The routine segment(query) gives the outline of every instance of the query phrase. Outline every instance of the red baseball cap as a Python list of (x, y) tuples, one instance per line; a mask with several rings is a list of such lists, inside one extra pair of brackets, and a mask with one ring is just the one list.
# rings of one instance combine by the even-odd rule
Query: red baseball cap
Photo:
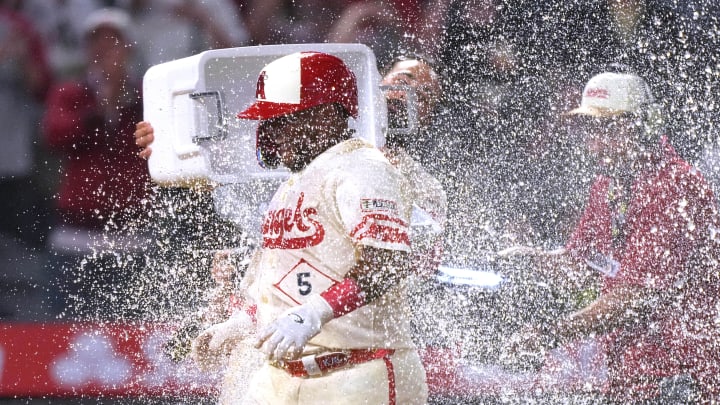
[(265, 120), (305, 110), (323, 104), (340, 103), (351, 117), (358, 118), (358, 104), (357, 85), (355, 75), (339, 57), (320, 52), (298, 52), (277, 59), (266, 65), (260, 73), (256, 84), (256, 101), (236, 116), (242, 119)]

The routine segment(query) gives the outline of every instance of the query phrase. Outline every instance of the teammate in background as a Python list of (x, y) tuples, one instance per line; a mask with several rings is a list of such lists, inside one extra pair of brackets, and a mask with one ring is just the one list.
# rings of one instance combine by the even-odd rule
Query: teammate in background
[[(529, 327), (515, 336), (506, 348), (506, 353), (520, 355), (534, 353), (596, 335), (606, 335), (610, 386), (605, 400), (615, 403), (642, 401), (654, 404), (703, 402), (718, 398), (717, 325), (715, 321), (720, 287), (717, 273), (717, 250), (714, 235), (718, 226), (713, 195), (703, 177), (679, 156), (658, 129), (660, 117), (647, 84), (638, 76), (625, 73), (603, 73), (591, 78), (584, 89), (581, 106), (568, 113), (585, 132), (588, 150), (597, 158), (600, 171), (591, 189), (586, 209), (565, 248), (554, 255), (540, 255), (537, 259), (555, 273), (559, 283), (593, 273), (602, 278), (602, 289), (594, 302), (550, 325)], [(562, 260), (575, 262), (578, 274), (564, 273), (557, 265)]]
[[(408, 151), (420, 132), (431, 124), (433, 114), (441, 92), (439, 79), (430, 62), (419, 56), (402, 56), (395, 59), (390, 69), (383, 78), (382, 85), (399, 87), (390, 87), (386, 94), (388, 109), (389, 121), (398, 121), (400, 125), (407, 121), (407, 107), (415, 107), (417, 118), (417, 127), (408, 131), (388, 131), (383, 152), (388, 159), (410, 183), (409, 197), (413, 205), (412, 231), (413, 235), (413, 265), (420, 275), (432, 276), (437, 268), (442, 255), (442, 237), (445, 227), (447, 212), (447, 198), (441, 183), (420, 165)], [(414, 102), (408, 103), (408, 91), (414, 94)]]
[[(448, 206), (446, 193), (441, 183), (420, 163), (428, 138), (433, 135), (435, 120), (442, 94), (440, 78), (435, 69), (434, 61), (422, 55), (410, 54), (396, 57), (382, 80), (382, 85), (390, 87), (386, 92), (389, 128), (383, 153), (410, 183), (408, 193), (413, 205), (411, 224), (412, 243), (411, 262), (414, 273), (407, 283), (408, 300), (412, 316), (410, 325), (413, 339), (423, 360), (428, 384), (434, 382), (441, 386), (452, 386), (455, 378), (454, 360), (460, 356), (453, 338), (454, 318), (447, 313), (448, 308), (440, 309), (437, 304), (451, 299), (436, 277), (444, 254), (444, 248)], [(393, 127), (404, 127), (408, 122), (409, 109), (414, 108), (417, 121), (412, 129), (392, 130)], [(437, 358), (444, 359), (438, 365)], [(439, 393), (429, 392), (434, 396)]]

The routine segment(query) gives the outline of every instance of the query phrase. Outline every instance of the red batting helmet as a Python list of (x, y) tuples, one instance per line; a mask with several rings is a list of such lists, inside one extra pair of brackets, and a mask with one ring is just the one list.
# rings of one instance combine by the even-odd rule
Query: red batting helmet
[(323, 104), (340, 103), (351, 117), (358, 118), (358, 104), (357, 85), (355, 76), (342, 60), (335, 56), (319, 52), (298, 52), (277, 59), (265, 66), (259, 75), (256, 88), (256, 100), (250, 107), (239, 113), (238, 117), (244, 119), (265, 120), (308, 109)]

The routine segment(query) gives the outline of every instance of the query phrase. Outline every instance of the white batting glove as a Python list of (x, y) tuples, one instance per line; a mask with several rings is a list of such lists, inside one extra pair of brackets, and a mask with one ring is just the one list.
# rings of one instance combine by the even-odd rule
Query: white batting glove
[(219, 366), (221, 362), (240, 341), (252, 335), (255, 326), (250, 316), (244, 310), (238, 310), (227, 320), (221, 323), (213, 325), (203, 331), (198, 337), (193, 340), (191, 350), (191, 358), (203, 369), (208, 370)]
[(329, 304), (320, 295), (314, 295), (304, 304), (290, 309), (259, 332), (255, 346), (267, 355), (270, 360), (295, 359), (299, 357), (308, 341), (320, 332), (321, 326), (333, 318), (333, 311)]

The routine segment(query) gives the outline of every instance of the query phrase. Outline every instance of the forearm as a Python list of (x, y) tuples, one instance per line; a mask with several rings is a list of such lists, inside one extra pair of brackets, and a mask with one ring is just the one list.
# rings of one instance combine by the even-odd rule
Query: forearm
[(589, 289), (595, 289), (599, 280), (598, 277), (600, 273), (588, 267), (586, 263), (580, 259), (570, 254), (567, 250), (562, 248), (549, 251), (537, 250), (536, 253), (529, 255), (536, 270), (536, 274), (538, 278), (555, 287), (561, 292), (575, 296), (579, 292), (585, 291)]
[(297, 358), (302, 352), (307, 342), (319, 333), (323, 325), (335, 318), (343, 316), (371, 302), (384, 294), (391, 288), (396, 285), (408, 274), (407, 253), (364, 247), (357, 252), (357, 264), (347, 273), (345, 278), (334, 284), (321, 293), (312, 295), (301, 305), (291, 308), (284, 314), (268, 325), (259, 332), (255, 346), (262, 349), (269, 357), (274, 359)]
[(345, 278), (319, 294), (328, 304), (332, 308), (334, 317), (338, 317), (346, 314), (373, 301), (384, 294), (391, 288), (407, 277), (409, 270), (407, 253), (398, 251), (362, 247), (358, 254), (358, 263), (347, 273)]
[(358, 253), (358, 263), (347, 273), (346, 277), (355, 280), (358, 286), (363, 292), (367, 301), (370, 302), (385, 294), (388, 290), (397, 285), (409, 275), (410, 271), (409, 258), (407, 252), (373, 248), (369, 247), (361, 247)]

